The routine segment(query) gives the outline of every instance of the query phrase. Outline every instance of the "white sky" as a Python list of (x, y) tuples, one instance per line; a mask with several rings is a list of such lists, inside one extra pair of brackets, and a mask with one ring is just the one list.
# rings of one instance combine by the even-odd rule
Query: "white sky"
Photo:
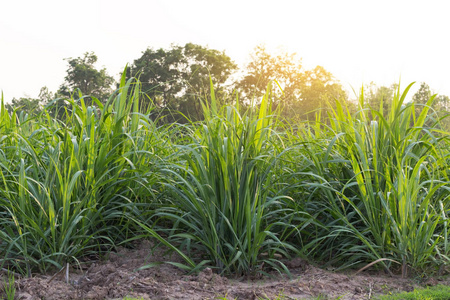
[(67, 64), (64, 58), (82, 56), (85, 51), (94, 51), (99, 58), (98, 67), (106, 67), (109, 74), (117, 78), (126, 63), (132, 63), (147, 47), (166, 48), (172, 43), (183, 45), (190, 42), (226, 52), (233, 60), (242, 65), (256, 45), (263, 43), (270, 49), (281, 47), (290, 52), (296, 52), (303, 60), (304, 66), (308, 68), (320, 65), (330, 72), (349, 90), (373, 81), (380, 85), (389, 85), (400, 80), (403, 88), (412, 81), (417, 82), (410, 96), (423, 80), (436, 92), (450, 96), (450, 2), (440, 1), (360, 0), (356, 1), (340, 0), (273, 1), (227, 0), (160, 0), (121, 1), (113, 0), (29, 0), (0, 0), (0, 90), (3, 90), (5, 100), (25, 96), (37, 97), (41, 87), (46, 86), (52, 91), (56, 91), (64, 79)]

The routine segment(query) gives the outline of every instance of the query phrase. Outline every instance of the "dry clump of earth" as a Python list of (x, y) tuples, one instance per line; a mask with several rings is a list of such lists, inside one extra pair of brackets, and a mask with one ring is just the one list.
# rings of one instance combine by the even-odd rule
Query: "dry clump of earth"
[[(239, 278), (233, 279), (220, 276), (207, 267), (197, 275), (188, 275), (180, 269), (170, 264), (161, 264), (147, 269), (137, 270), (139, 268), (154, 262), (171, 261), (184, 262), (174, 255), (169, 255), (159, 248), (155, 251), (151, 251), (153, 245), (148, 241), (140, 241), (134, 249), (119, 248), (117, 252), (111, 253), (107, 260), (97, 261), (91, 264), (84, 270), (70, 268), (68, 273), (64, 270), (47, 275), (36, 275), (30, 278), (16, 279), (16, 299), (28, 300), (41, 299), (122, 299), (127, 296), (142, 299), (218, 299), (223, 296), (229, 299), (274, 299), (278, 296), (283, 295), (285, 299), (306, 299), (320, 296), (324, 299), (369, 299), (375, 295), (390, 292), (410, 291), (415, 287), (415, 283), (410, 280), (384, 275), (373, 275), (363, 272), (357, 275), (337, 273), (318, 268), (299, 258), (286, 262), (286, 266), (290, 269), (292, 277), (274, 274), (274, 278)], [(434, 279), (433, 284), (441, 283)]]

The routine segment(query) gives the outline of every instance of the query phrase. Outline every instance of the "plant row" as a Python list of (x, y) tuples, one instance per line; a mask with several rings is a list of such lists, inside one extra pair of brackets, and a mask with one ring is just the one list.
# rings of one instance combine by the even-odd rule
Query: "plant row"
[(447, 215), (449, 211), (448, 134), (439, 129), (440, 120), (434, 120), (430, 108), (434, 97), (422, 108), (404, 101), (410, 86), (402, 93), (398, 90), (388, 112), (365, 106), (363, 95), (359, 100), (357, 114), (352, 114), (336, 100), (326, 120), (300, 124), (287, 124), (279, 119), (279, 111), (272, 111), (272, 95), (270, 84), (263, 98), (244, 109), (238, 103), (221, 107), (212, 87), (208, 100), (198, 99), (203, 108), (204, 121), (160, 125), (150, 106), (147, 111), (139, 111), (141, 94), (139, 81), (123, 77), (119, 87), (104, 105), (91, 96), (87, 106), (81, 94), (66, 100), (60, 119), (50, 117), (50, 107), (33, 117), (15, 111), (8, 113), (2, 101), (0, 116), (0, 266), (25, 274), (48, 271), (70, 263), (75, 265), (139, 238), (151, 236), (183, 257), (185, 263), (172, 263), (191, 272), (209, 266), (222, 274), (246, 274), (271, 270), (289, 272), (284, 264), (285, 260), (298, 255), (343, 268), (377, 267), (406, 276), (412, 272), (433, 272), (444, 269), (449, 260)]

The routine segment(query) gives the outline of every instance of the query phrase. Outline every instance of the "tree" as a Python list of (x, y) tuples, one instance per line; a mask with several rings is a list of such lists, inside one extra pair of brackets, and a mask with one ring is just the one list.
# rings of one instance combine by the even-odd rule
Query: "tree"
[[(130, 69), (129, 76), (135, 76), (139, 78), (142, 83), (142, 90), (153, 102), (159, 112), (167, 112), (167, 110), (177, 110), (188, 116), (193, 120), (201, 119), (201, 106), (198, 98), (207, 99), (210, 89), (210, 79), (212, 80), (215, 89), (218, 94), (226, 91), (226, 83), (230, 75), (237, 67), (235, 63), (223, 52), (211, 49), (190, 43), (183, 46), (176, 46), (172, 45), (170, 49), (160, 49), (156, 50), (149, 48), (143, 52), (142, 56), (134, 61)], [(169, 119), (170, 114), (166, 113), (166, 118)]]
[(23, 112), (30, 115), (33, 114), (38, 114), (40, 113), (42, 108), (41, 105), (40, 99), (26, 97), (22, 97), (17, 99), (13, 98), (11, 102), (5, 105), (6, 109), (11, 113), (12, 111), (16, 109), (18, 113)]
[(257, 46), (251, 56), (251, 61), (246, 67), (245, 74), (241, 80), (237, 83), (237, 87), (243, 100), (249, 102), (253, 99), (259, 99), (264, 93), (269, 82), (275, 80), (280, 86), (282, 90), (274, 90), (275, 105), (282, 105), (283, 109), (283, 116), (291, 121), (302, 120), (313, 120), (318, 109), (325, 109), (329, 104), (333, 105), (336, 98), (347, 103), (347, 94), (339, 83), (330, 72), (326, 71), (323, 67), (318, 66), (311, 70), (303, 70), (301, 61), (295, 53), (290, 54), (285, 52), (275, 56), (268, 53), (264, 46)]
[[(105, 102), (112, 92), (112, 84), (114, 83), (114, 79), (106, 73), (106, 69), (97, 70), (94, 65), (98, 59), (94, 52), (86, 52), (83, 57), (65, 59), (68, 63), (69, 66), (67, 70), (67, 74), (65, 78), (65, 82), (61, 85), (58, 94), (65, 97), (70, 97), (70, 95), (74, 90), (79, 89), (83, 95), (86, 95), (98, 98), (100, 101)], [(89, 101), (88, 97), (85, 101)]]
[(282, 91), (278, 90), (275, 96), (279, 99), (283, 99), (287, 101), (299, 98), (299, 90), (305, 86), (306, 78), (302, 70), (302, 63), (295, 53), (290, 54), (285, 52), (276, 56), (270, 55), (262, 44), (256, 47), (251, 55), (251, 61), (247, 64), (243, 78), (237, 83), (237, 87), (243, 100), (249, 102), (256, 98), (259, 99), (264, 95), (267, 86), (270, 82), (275, 80), (280, 84)]
[(237, 65), (223, 52), (189, 43), (184, 46), (184, 54), (188, 61), (187, 70), (184, 74), (187, 85), (184, 96), (181, 99), (179, 110), (188, 115), (195, 120), (199, 120), (203, 118), (201, 105), (197, 99), (210, 100), (211, 83), (212, 81), (218, 102), (228, 102), (228, 96), (231, 87), (227, 83), (231, 74), (237, 69)]
[[(384, 117), (387, 117), (390, 111), (393, 99), (395, 93), (398, 88), (398, 84), (393, 84), (388, 87), (384, 86), (378, 86), (373, 82), (369, 83), (371, 84), (365, 86), (364, 91), (364, 97), (365, 105), (373, 109), (378, 111), (382, 109)], [(373, 115), (372, 118), (376, 118)]]
[(432, 95), (432, 93), (430, 87), (424, 82), (422, 82), (418, 91), (413, 95), (412, 100), (414, 103), (420, 107), (418, 107), (421, 111), (424, 105), (425, 105)]
[(342, 86), (334, 77), (331, 73), (327, 71), (321, 66), (317, 66), (312, 70), (305, 71), (305, 85), (301, 87), (299, 98), (293, 103), (291, 111), (294, 111), (301, 119), (314, 120), (317, 110), (321, 110), (321, 115), (326, 119), (326, 111), (331, 107), (335, 107), (335, 102), (336, 100), (340, 101), (343, 105), (350, 106), (347, 95)]
[(47, 87), (42, 87), (39, 94), (38, 98), (24, 97), (18, 98), (20, 99), (13, 98), (10, 104), (6, 104), (6, 107), (10, 113), (15, 109), (16, 109), (18, 113), (22, 112), (29, 115), (36, 115), (42, 112), (43, 105), (49, 101), (53, 98), (53, 93), (50, 92)]
[(168, 50), (162, 49), (154, 50), (150, 48), (143, 52), (142, 56), (134, 61), (133, 65), (128, 69), (129, 73), (127, 77), (133, 76), (137, 76), (140, 80), (142, 84), (142, 91), (152, 99), (155, 105), (168, 108), (173, 106), (176, 96), (182, 91), (182, 86), (180, 83), (182, 80), (182, 71), (184, 60), (181, 47), (177, 46), (172, 46), (172, 48)]
[[(446, 130), (450, 130), (450, 120), (448, 116), (449, 110), (450, 98), (445, 95), (436, 95), (428, 113), (429, 117), (425, 124), (427, 126), (435, 126), (437, 121), (440, 127)], [(435, 94), (429, 86), (429, 85), (424, 82), (422, 82), (418, 91), (413, 95), (412, 100), (415, 105), (416, 118), (420, 114), (427, 102), (433, 94)]]
[[(415, 111), (416, 117), (418, 117), (422, 111), (428, 101), (432, 95), (432, 92), (429, 86), (429, 85), (424, 82), (423, 81), (420, 85), (419, 90), (413, 95), (412, 100), (415, 106)], [(436, 109), (437, 105), (437, 101), (435, 100), (430, 108), (427, 121), (425, 123), (426, 126), (432, 126), (437, 118)]]
[(444, 111), (447, 113), (449, 112), (450, 104), (450, 100), (449, 96), (443, 95), (437, 95), (436, 99), (435, 101), (437, 102), (439, 111)]

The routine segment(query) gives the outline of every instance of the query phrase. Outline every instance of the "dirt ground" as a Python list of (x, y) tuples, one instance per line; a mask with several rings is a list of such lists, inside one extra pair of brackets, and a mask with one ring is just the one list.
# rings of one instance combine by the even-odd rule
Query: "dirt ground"
[[(211, 269), (206, 269), (197, 275), (188, 275), (177, 267), (168, 264), (164, 264), (138, 271), (136, 269), (151, 262), (180, 260), (175, 257), (164, 256), (161, 249), (151, 254), (151, 244), (147, 241), (142, 241), (133, 249), (120, 248), (117, 253), (111, 253), (108, 258), (91, 264), (83, 270), (70, 268), (68, 274), (68, 284), (66, 270), (47, 275), (37, 275), (30, 278), (16, 279), (17, 299), (29, 300), (36, 299), (122, 299), (127, 296), (143, 299), (217, 299), (225, 296), (229, 299), (273, 299), (280, 295), (285, 295), (284, 299), (306, 299), (319, 296), (324, 299), (370, 299), (376, 294), (412, 290), (415, 285), (414, 281), (383, 275), (372, 275), (365, 273), (356, 275), (337, 273), (323, 270), (297, 258), (286, 263), (292, 274), (292, 280), (284, 275), (277, 275), (273, 278), (252, 279), (244, 278), (233, 279), (225, 278), (213, 273)], [(443, 283), (435, 280), (430, 284)]]

